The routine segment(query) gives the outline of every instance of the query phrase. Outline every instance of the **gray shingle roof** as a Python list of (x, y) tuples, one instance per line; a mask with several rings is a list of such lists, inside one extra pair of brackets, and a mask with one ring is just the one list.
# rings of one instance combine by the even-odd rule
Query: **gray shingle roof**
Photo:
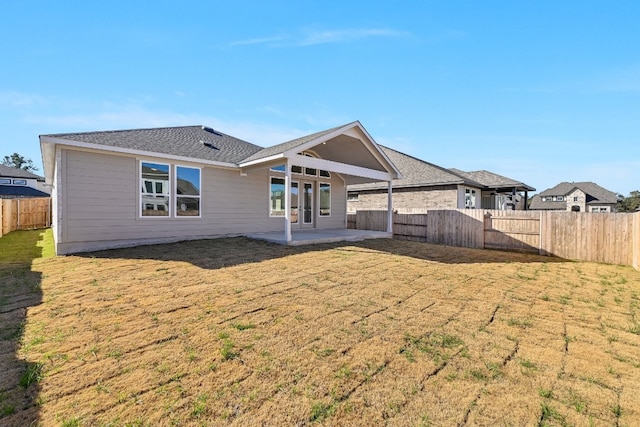
[(584, 192), (588, 197), (587, 204), (617, 204), (617, 197), (616, 193), (610, 191), (592, 182), (562, 182), (551, 188), (545, 190), (533, 197), (531, 202), (530, 209), (562, 210), (566, 210), (566, 201), (542, 201), (542, 196), (566, 196), (577, 188)]
[(453, 168), (449, 169), (457, 174), (461, 175), (480, 183), (489, 188), (512, 188), (514, 187), (520, 189), (517, 191), (535, 191), (535, 188), (529, 186), (523, 183), (501, 175), (485, 170), (466, 172)]
[(152, 153), (158, 153), (226, 163), (236, 164), (248, 157), (260, 151), (261, 147), (203, 126), (184, 126), (182, 127), (172, 127), (92, 132), (43, 135), (44, 136), (120, 148), (136, 150)]
[(44, 178), (36, 174), (20, 169), (0, 164), (0, 177), (7, 177), (29, 179), (36, 179), (40, 181), (44, 181)]
[[(469, 178), (457, 174), (450, 170), (419, 159), (384, 146), (380, 145), (380, 147), (387, 156), (402, 174), (403, 178), (393, 180), (393, 188), (447, 185), (465, 184), (480, 188), (483, 186), (479, 183)], [(372, 183), (352, 185), (347, 188), (351, 191), (357, 191), (387, 188), (387, 182), (381, 182), (377, 183)]]
[(282, 153), (291, 149), (297, 147), (335, 131), (343, 127), (353, 124), (354, 122), (345, 125), (339, 126), (329, 129), (308, 135), (273, 146), (265, 148), (244, 159), (244, 162), (254, 161)]
[(26, 186), (6, 185), (0, 185), (0, 198), (6, 198), (6, 196), (21, 197), (49, 197), (50, 195), (46, 193), (31, 187)]

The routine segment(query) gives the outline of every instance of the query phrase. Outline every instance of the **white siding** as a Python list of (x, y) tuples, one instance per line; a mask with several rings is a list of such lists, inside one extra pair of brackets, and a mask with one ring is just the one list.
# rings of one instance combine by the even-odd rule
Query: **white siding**
[[(140, 184), (139, 175), (139, 158), (111, 155), (94, 152), (62, 149), (62, 161), (57, 165), (64, 169), (59, 175), (62, 180), (58, 195), (62, 197), (61, 237), (57, 243), (58, 254), (140, 244), (193, 239), (229, 235), (284, 230), (283, 218), (270, 218), (268, 213), (269, 201), (269, 172), (267, 168), (251, 170), (246, 176), (241, 176), (239, 170), (229, 170), (203, 166), (201, 177), (201, 218), (139, 217)], [(331, 179), (331, 216), (317, 218), (317, 228), (346, 228), (346, 191), (342, 180), (336, 177)], [(162, 159), (145, 158), (141, 160), (175, 164)]]

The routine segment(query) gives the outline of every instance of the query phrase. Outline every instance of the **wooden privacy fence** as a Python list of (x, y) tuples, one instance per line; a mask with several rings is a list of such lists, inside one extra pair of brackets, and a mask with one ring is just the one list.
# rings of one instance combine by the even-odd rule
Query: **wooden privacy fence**
[[(414, 240), (437, 244), (476, 248), (485, 248), (528, 252), (556, 256), (569, 259), (628, 265), (640, 270), (640, 213), (588, 213), (540, 211), (456, 210), (436, 210), (413, 214), (394, 214), (393, 224), (394, 238)], [(348, 228), (386, 231), (387, 211), (359, 211), (348, 216)]]
[(3, 235), (15, 230), (23, 230), (49, 227), (51, 224), (51, 198), (30, 198), (0, 199), (0, 237)]

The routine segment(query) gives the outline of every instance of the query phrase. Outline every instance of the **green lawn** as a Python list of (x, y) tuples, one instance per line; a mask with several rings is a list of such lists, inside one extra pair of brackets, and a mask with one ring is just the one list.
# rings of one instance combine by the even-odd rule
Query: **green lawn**
[(55, 255), (53, 240), (52, 229), (44, 229), (21, 231), (14, 231), (5, 235), (0, 238), (0, 266), (7, 265), (26, 264), (30, 264), (34, 259), (51, 257)]

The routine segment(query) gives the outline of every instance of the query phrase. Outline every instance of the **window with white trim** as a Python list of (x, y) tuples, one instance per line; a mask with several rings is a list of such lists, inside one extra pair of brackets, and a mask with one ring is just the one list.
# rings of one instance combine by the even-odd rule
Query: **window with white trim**
[(0, 178), (0, 185), (9, 184), (11, 184), (11, 179)]
[(19, 185), (23, 186), (27, 185), (27, 181), (23, 179), (14, 179), (13, 182), (14, 185)]
[[(305, 175), (312, 176), (316, 176), (318, 175), (318, 171), (316, 170), (318, 169), (305, 167), (304, 171)], [(307, 157), (310, 157), (315, 158), (316, 156), (306, 152), (304, 152), (303, 155)]]
[(474, 189), (466, 188), (465, 193), (465, 208), (470, 209), (475, 209), (476, 207), (476, 190)]
[(201, 195), (200, 192), (201, 172), (199, 168), (195, 168), (183, 166), (176, 166), (175, 201), (176, 199), (176, 217), (201, 217), (200, 202)]
[(285, 178), (271, 177), (270, 180), (270, 217), (283, 217), (285, 214)]
[(331, 216), (331, 187), (330, 183), (325, 183), (321, 182), (319, 185), (319, 216)]
[(201, 169), (196, 167), (179, 166), (163, 163), (140, 161), (140, 217), (156, 217), (197, 218), (201, 217)]
[(159, 163), (146, 162), (141, 161), (141, 208), (140, 215), (144, 217), (166, 217), (170, 216), (170, 165)]

